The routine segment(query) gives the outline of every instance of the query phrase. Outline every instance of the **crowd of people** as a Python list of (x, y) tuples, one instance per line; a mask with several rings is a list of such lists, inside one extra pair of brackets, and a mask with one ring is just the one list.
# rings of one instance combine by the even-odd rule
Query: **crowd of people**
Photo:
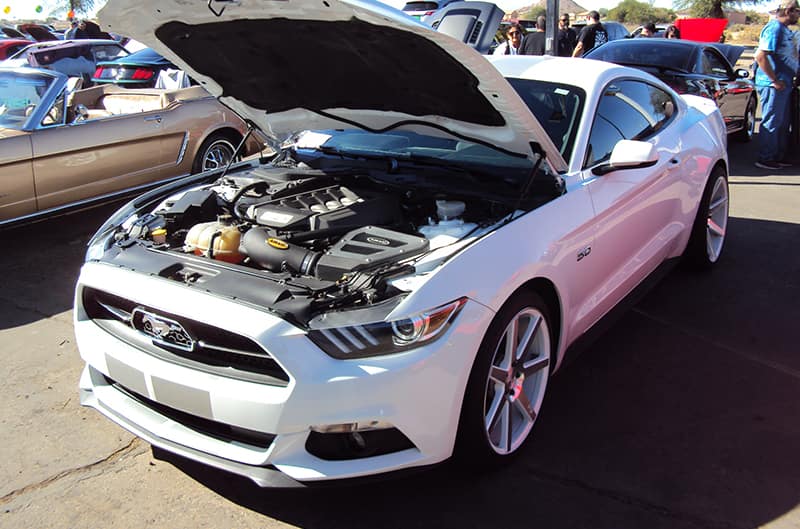
[[(590, 11), (586, 17), (586, 24), (578, 33), (572, 28), (569, 13), (560, 15), (555, 47), (556, 55), (567, 57), (580, 57), (593, 48), (608, 41), (608, 33), (600, 20), (600, 14), (596, 11)], [(533, 31), (526, 33), (523, 27), (518, 23), (513, 23), (507, 27), (505, 33), (506, 41), (499, 45), (493, 53), (503, 55), (544, 55), (546, 51), (546, 42), (545, 38), (546, 18), (538, 15)], [(655, 24), (649, 23), (644, 25), (640, 37), (650, 37), (655, 36), (656, 30)], [(670, 24), (665, 31), (665, 38), (680, 38), (680, 32), (676, 26)]]

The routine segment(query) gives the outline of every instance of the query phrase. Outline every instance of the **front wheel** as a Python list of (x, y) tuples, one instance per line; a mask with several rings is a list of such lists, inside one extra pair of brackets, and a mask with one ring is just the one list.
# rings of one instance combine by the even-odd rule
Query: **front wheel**
[(735, 138), (737, 141), (745, 143), (751, 141), (755, 132), (756, 118), (756, 101), (755, 97), (751, 97), (748, 102), (742, 124), (742, 129), (735, 133)]
[(715, 168), (706, 185), (699, 207), (685, 255), (690, 264), (696, 268), (707, 269), (717, 263), (721, 255), (725, 241), (729, 209), (729, 195), (728, 184), (725, 172), (720, 168)]
[(529, 437), (541, 407), (549, 378), (552, 347), (550, 319), (547, 308), (540, 296), (532, 292), (520, 292), (512, 297), (497, 314), (481, 344), (471, 371), (462, 409), (457, 448), (459, 454), (474, 463), (492, 463), (506, 460), (518, 451)]
[(220, 134), (215, 134), (206, 139), (202, 144), (193, 163), (192, 174), (206, 171), (224, 168), (230, 161), (233, 157), (235, 151), (235, 147), (228, 138)]

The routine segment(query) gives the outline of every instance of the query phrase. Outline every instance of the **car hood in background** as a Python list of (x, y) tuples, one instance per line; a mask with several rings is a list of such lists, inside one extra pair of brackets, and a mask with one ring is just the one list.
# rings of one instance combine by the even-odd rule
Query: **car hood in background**
[(186, 72), (232, 108), (255, 123), (278, 142), (301, 130), (339, 128), (349, 125), (377, 132), (398, 128), (432, 134), (437, 131), (472, 141), (484, 142), (518, 155), (533, 157), (530, 142), (539, 142), (554, 168), (561, 171), (566, 166), (549, 138), (515, 91), (488, 61), (467, 45), (415, 21), (403, 13), (372, 0), (242, 0), (235, 2), (190, 2), (186, 0), (144, 0), (134, 3), (121, 0), (110, 0), (99, 14), (104, 30), (121, 31), (145, 43)]
[(726, 44), (716, 43), (711, 43), (711, 45), (717, 49), (723, 54), (734, 69), (736, 68), (736, 64), (738, 60), (746, 48), (743, 46)]

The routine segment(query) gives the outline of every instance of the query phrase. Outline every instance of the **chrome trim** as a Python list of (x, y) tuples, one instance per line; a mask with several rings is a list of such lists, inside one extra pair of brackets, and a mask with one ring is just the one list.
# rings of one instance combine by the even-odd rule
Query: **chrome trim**
[(180, 149), (176, 163), (176, 165), (180, 165), (184, 158), (186, 150), (188, 146), (189, 138), (189, 133), (188, 131), (184, 133), (184, 139)]
[(235, 354), (254, 358), (269, 359), (273, 359), (273, 356), (268, 353), (255, 353), (239, 349), (230, 348), (209, 343), (203, 340), (197, 340), (197, 346), (203, 349), (213, 350)]

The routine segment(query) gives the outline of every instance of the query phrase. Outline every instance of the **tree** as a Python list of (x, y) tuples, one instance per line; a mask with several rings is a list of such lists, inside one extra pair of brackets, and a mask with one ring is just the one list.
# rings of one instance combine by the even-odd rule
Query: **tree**
[(106, 0), (58, 0), (57, 2), (52, 2), (57, 5), (51, 12), (51, 16), (63, 16), (71, 10), (77, 18), (80, 14), (87, 15), (92, 12), (95, 7), (99, 7)]
[(648, 3), (635, 0), (622, 0), (617, 6), (608, 12), (608, 18), (622, 23), (633, 24), (643, 24), (649, 22), (669, 22), (675, 19), (675, 15), (673, 11), (665, 8), (657, 8)]
[(725, 8), (740, 8), (742, 4), (749, 4), (754, 5), (760, 3), (760, 0), (674, 0), (674, 6), (679, 10), (688, 10), (693, 17), (704, 18), (725, 18), (724, 11)]

